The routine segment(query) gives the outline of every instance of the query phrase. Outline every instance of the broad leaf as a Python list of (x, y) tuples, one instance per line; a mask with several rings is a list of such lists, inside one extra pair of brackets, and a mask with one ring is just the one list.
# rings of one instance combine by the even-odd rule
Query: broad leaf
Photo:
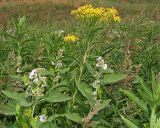
[(6, 104), (0, 104), (0, 114), (9, 115), (16, 115), (16, 102), (12, 101), (13, 102), (10, 102)]
[(66, 118), (67, 118), (77, 123), (81, 123), (82, 121), (82, 117), (77, 113), (68, 113), (70, 114), (65, 114)]
[(28, 107), (32, 105), (33, 103), (34, 102), (29, 102), (24, 98), (22, 98), (19, 102), (20, 105), (23, 106)]
[(36, 118), (32, 117), (30, 121), (30, 123), (32, 127), (33, 128), (37, 128), (37, 125), (38, 117), (34, 117)]
[(20, 93), (7, 91), (2, 90), (2, 93), (6, 95), (8, 97), (12, 99), (13, 99), (17, 100), (20, 104), (22, 106), (26, 106), (27, 107), (32, 105), (32, 103), (31, 102), (27, 102), (26, 97), (25, 99), (25, 94), (24, 93)]
[(46, 101), (51, 102), (61, 102), (66, 101), (72, 99), (72, 98), (59, 92), (51, 91), (45, 98)]
[(93, 99), (93, 96), (92, 89), (89, 87), (90, 86), (84, 83), (78, 83), (77, 81), (76, 85), (78, 89), (84, 97), (88, 99), (89, 100)]
[(115, 83), (121, 80), (122, 80), (128, 76), (124, 74), (106, 74), (103, 79), (104, 84), (110, 84)]
[(2, 90), (2, 93), (6, 95), (8, 97), (12, 99), (18, 100), (19, 101), (26, 96), (25, 95), (24, 93), (20, 93), (7, 91)]

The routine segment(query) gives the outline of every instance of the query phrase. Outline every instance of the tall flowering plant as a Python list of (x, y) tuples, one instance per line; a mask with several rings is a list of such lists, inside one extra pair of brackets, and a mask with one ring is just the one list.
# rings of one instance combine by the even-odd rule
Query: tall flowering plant
[(106, 85), (116, 83), (126, 77), (126, 75), (114, 73), (105, 59), (105, 55), (101, 54), (102, 49), (104, 41), (105, 27), (111, 23), (120, 22), (120, 18), (116, 10), (112, 8), (96, 8), (91, 5), (86, 5), (72, 11), (71, 14), (75, 16), (77, 25), (73, 32), (68, 34), (63, 31), (57, 31), (50, 35), (46, 34), (39, 39), (40, 42), (44, 42), (43, 46), (44, 50), (43, 55), (40, 62), (35, 60), (32, 64), (33, 69), (30, 68), (24, 71), (20, 67), (23, 63), (19, 63), (17, 70), (19, 80), (22, 85), (22, 91), (12, 92), (7, 90), (3, 90), (2, 93), (10, 99), (7, 104), (4, 104), (1, 108), (0, 113), (11, 115), (15, 115), (16, 119), (14, 124), (15, 128), (21, 127), (26, 128), (32, 127), (33, 128), (45, 128), (62, 126), (73, 127), (83, 127), (87, 128), (97, 126), (101, 126), (101, 121), (95, 118), (101, 110), (105, 109), (112, 99), (108, 99)]
[[(64, 42), (68, 53), (63, 53), (69, 57), (71, 61), (69, 61), (70, 65), (69, 64), (70, 70), (70, 74), (75, 74), (69, 76), (73, 79), (70, 80), (70, 85), (72, 85), (73, 97), (71, 104), (72, 104), (71, 109), (66, 116), (66, 117), (75, 122), (83, 124), (83, 127), (89, 127), (98, 123), (92, 119), (97, 115), (99, 111), (107, 106), (110, 101), (106, 96), (105, 85), (115, 83), (125, 78), (127, 76), (123, 74), (117, 74), (109, 67), (104, 58), (101, 54), (101, 50), (103, 46), (104, 42), (104, 36), (106, 27), (112, 23), (120, 22), (122, 20), (118, 14), (117, 10), (113, 8), (104, 8), (102, 7), (98, 8), (94, 7), (90, 4), (78, 8), (78, 9), (71, 11), (71, 15), (73, 15), (78, 23), (75, 29), (74, 34), (69, 34), (64, 37)], [(86, 101), (83, 107), (88, 109), (88, 111), (83, 113), (78, 113), (80, 103)], [(77, 97), (82, 95), (84, 97), (83, 101)], [(72, 117), (76, 117), (82, 120), (76, 120)], [(71, 41), (73, 43), (67, 43)], [(83, 116), (84, 118), (80, 117)]]

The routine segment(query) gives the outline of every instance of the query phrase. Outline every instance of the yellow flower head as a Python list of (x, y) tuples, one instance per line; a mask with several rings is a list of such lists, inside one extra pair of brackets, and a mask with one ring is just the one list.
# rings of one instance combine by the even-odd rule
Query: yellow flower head
[(68, 34), (68, 35), (64, 37), (64, 41), (67, 42), (75, 42), (79, 40), (79, 37), (76, 36), (71, 34)]
[(96, 18), (101, 21), (110, 21), (112, 20), (116, 22), (120, 22), (121, 20), (121, 19), (118, 15), (118, 13), (116, 9), (112, 8), (102, 8), (104, 7), (96, 8), (94, 7), (90, 4), (85, 6), (80, 7), (76, 10), (71, 11), (71, 14), (75, 16), (76, 18), (83, 19), (89, 19)]

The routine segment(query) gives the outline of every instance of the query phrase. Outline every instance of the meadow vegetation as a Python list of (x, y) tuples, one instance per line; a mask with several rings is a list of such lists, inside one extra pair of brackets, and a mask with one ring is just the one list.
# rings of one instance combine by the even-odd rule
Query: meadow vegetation
[(0, 5), (0, 78), (0, 128), (96, 128), (160, 128), (160, 115), (159, 111), (160, 107), (160, 46), (160, 4), (159, 0), (150, 1), (150, 0), (114, 0), (70, 1), (64, 1), (60, 3), (56, 2), (30, 3), (9, 3)]

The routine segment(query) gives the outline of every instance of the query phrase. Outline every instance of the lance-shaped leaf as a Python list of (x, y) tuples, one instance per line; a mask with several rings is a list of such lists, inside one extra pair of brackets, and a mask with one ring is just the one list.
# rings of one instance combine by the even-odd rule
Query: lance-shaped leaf
[(121, 89), (120, 90), (124, 95), (128, 96), (128, 98), (138, 105), (145, 113), (148, 113), (148, 109), (145, 103), (141, 100), (134, 94), (132, 92)]
[(121, 118), (128, 127), (129, 128), (140, 128), (137, 126), (131, 121), (124, 117), (125, 116), (120, 115), (121, 117)]
[(66, 101), (72, 99), (71, 97), (63, 94), (59, 92), (53, 91), (51, 91), (46, 97), (45, 95), (45, 100), (49, 102), (61, 102)]
[(104, 84), (111, 84), (116, 83), (121, 80), (122, 80), (128, 76), (124, 74), (106, 74), (103, 79)]
[(84, 97), (88, 99), (89, 100), (93, 99), (93, 95), (91, 87), (85, 83), (80, 83), (76, 82), (76, 85), (78, 89)]
[(65, 114), (66, 118), (67, 118), (77, 123), (81, 123), (82, 121), (82, 117), (77, 113), (67, 113), (69, 114)]

